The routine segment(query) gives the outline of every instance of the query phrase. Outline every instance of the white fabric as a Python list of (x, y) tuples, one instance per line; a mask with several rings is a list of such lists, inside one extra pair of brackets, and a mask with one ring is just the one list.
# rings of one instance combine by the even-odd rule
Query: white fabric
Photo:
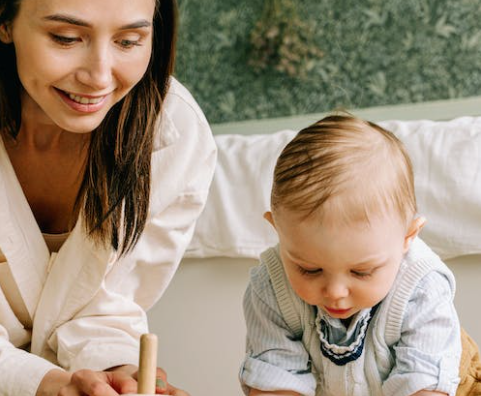
[[(438, 122), (422, 120), (418, 121), (389, 121), (378, 123), (396, 134), (406, 145), (414, 166), (416, 190), (419, 212), (427, 218), (427, 224), (420, 235), (432, 249), (444, 259), (461, 255), (481, 253), (481, 117), (463, 117), (450, 121)], [(187, 251), (189, 257), (227, 256), (232, 257), (258, 257), (266, 248), (277, 243), (277, 235), (262, 215), (269, 207), (270, 192), (274, 166), (280, 152), (296, 133), (288, 130), (271, 134), (261, 135), (219, 135), (215, 137), (219, 152), (219, 159), (206, 207), (197, 224), (193, 239)]]
[(10, 309), (8, 301), (0, 290), (0, 392), (2, 396), (34, 396), (39, 383), (47, 371), (58, 365), (67, 370), (85, 368), (100, 370), (117, 365), (138, 363), (138, 341), (140, 334), (148, 331), (145, 311), (158, 300), (171, 280), (193, 232), (194, 224), (205, 203), (215, 164), (216, 150), (209, 126), (198, 106), (185, 88), (173, 79), (164, 104), (159, 133), (152, 159), (152, 179), (151, 204), (146, 227), (133, 251), (119, 260), (110, 248), (95, 246), (85, 235), (81, 218), (57, 254), (51, 256), (19, 184), (0, 138), (0, 248), (5, 256), (28, 312), (33, 319), (30, 354), (18, 349), (11, 336), (25, 330)]

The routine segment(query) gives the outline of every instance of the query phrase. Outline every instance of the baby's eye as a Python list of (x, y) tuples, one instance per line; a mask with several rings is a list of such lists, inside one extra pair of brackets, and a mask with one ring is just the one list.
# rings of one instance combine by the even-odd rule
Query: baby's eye
[(298, 269), (301, 274), (307, 276), (311, 276), (318, 275), (322, 273), (322, 269), (321, 268), (315, 269), (307, 269), (303, 267), (299, 266), (297, 266)]
[(373, 274), (370, 272), (355, 271), (351, 271), (352, 274), (356, 276), (361, 278), (365, 278), (370, 276)]

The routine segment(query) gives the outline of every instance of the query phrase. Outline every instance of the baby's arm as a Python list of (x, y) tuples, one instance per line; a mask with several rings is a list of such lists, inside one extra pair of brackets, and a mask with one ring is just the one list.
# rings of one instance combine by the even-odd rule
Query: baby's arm
[(246, 355), (239, 374), (241, 384), (246, 395), (264, 395), (295, 396), (300, 395), (315, 396), (316, 380), (311, 371), (309, 356), (302, 342), (291, 333), (280, 312), (267, 270), (264, 266), (253, 268), (251, 275), (251, 280), (244, 297), (244, 310), (247, 331), (246, 338)]
[(264, 395), (273, 396), (302, 396), (302, 395), (296, 392), (288, 391), (262, 391), (255, 389), (251, 389), (249, 395), (250, 396), (260, 396)]
[(401, 339), (393, 347), (395, 354), (395, 364), (388, 378), (383, 384), (383, 393), (388, 396), (398, 394), (400, 389), (406, 394), (418, 396), (438, 396), (455, 395), (458, 381), (459, 362), (461, 351), (461, 340), (459, 323), (453, 303), (453, 292), (446, 276), (433, 272), (425, 276), (413, 293), (406, 308), (401, 331)]

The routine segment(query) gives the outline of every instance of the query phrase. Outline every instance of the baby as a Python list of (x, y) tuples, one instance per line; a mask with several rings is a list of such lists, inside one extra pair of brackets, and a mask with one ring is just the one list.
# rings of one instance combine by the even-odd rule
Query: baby
[(240, 372), (240, 379), (246, 395), (367, 396), (415, 396), (455, 395), (458, 386), (461, 349), (460, 325), (453, 302), (455, 283), (452, 273), (434, 252), (417, 237), (426, 220), (417, 215), (412, 166), (403, 144), (391, 133), (377, 125), (350, 116), (334, 115), (325, 118), (303, 130), (284, 148), (275, 166), (270, 211), (264, 215), (278, 233), (279, 245), (263, 252), (259, 266), (253, 268), (244, 299), (244, 310), (247, 329), (247, 353)]

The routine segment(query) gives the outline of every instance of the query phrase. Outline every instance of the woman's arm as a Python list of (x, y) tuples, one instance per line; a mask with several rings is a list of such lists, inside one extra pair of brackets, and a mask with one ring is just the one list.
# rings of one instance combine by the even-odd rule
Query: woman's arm
[[(31, 396), (35, 394), (45, 375), (53, 370), (63, 372), (59, 367), (44, 359), (27, 352), (22, 349), (18, 348), (9, 341), (9, 336), (7, 330), (0, 324), (0, 395), (7, 396), (27, 395)], [(55, 376), (55, 379), (61, 380)]]
[(448, 396), (448, 394), (446, 393), (434, 391), (422, 390), (411, 396)]

